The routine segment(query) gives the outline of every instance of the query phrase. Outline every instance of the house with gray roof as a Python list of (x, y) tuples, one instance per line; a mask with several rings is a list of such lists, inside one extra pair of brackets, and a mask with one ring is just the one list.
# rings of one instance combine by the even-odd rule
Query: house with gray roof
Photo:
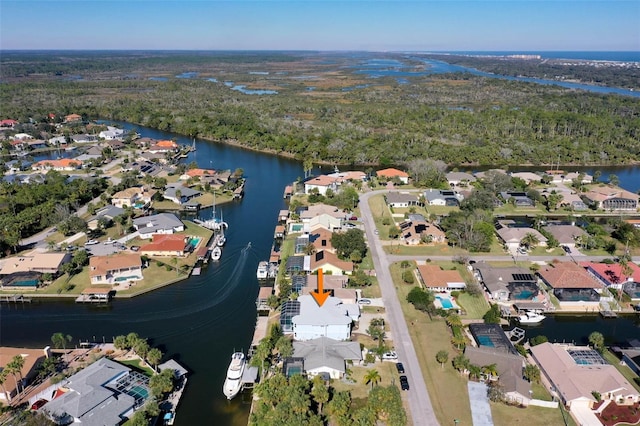
[(164, 188), (164, 193), (163, 195), (165, 199), (170, 200), (175, 203), (181, 205), (186, 203), (192, 199), (201, 195), (201, 192), (188, 187), (172, 185), (169, 185)]
[(466, 186), (471, 183), (476, 181), (476, 177), (471, 174), (463, 172), (450, 172), (445, 175), (445, 177), (448, 182), (450, 186)]
[(351, 336), (351, 331), (352, 323), (360, 318), (360, 310), (358, 305), (343, 304), (341, 300), (337, 298), (329, 296), (321, 307), (311, 295), (303, 295), (298, 297), (300, 304), (300, 313), (292, 318), (294, 339), (298, 341), (303, 341), (312, 340), (321, 337), (328, 337), (337, 340), (348, 340)]
[(42, 407), (42, 411), (58, 424), (78, 423), (87, 426), (119, 425), (132, 416), (135, 411), (142, 406), (151, 393), (148, 386), (149, 378), (142, 374), (133, 371), (128, 367), (106, 358), (102, 358), (56, 385), (55, 397)]
[(529, 403), (531, 396), (529, 392), (531, 389), (531, 384), (527, 381), (523, 379), (524, 359), (522, 356), (498, 350), (488, 347), (474, 347), (469, 345), (465, 349), (464, 355), (468, 358), (471, 364), (482, 367), (485, 366), (495, 364), (498, 375), (498, 380), (508, 402), (526, 405)]
[(340, 341), (326, 337), (319, 338), (306, 341), (293, 341), (294, 357), (303, 359), (303, 369), (308, 376), (311, 377), (322, 374), (327, 375), (334, 379), (339, 379), (343, 377), (346, 371), (346, 361), (362, 361), (362, 353), (359, 342), (348, 342)]
[(491, 298), (496, 301), (503, 301), (516, 300), (521, 301), (534, 299), (539, 295), (539, 288), (537, 284), (537, 277), (528, 269), (520, 267), (495, 267), (484, 262), (479, 262), (474, 265), (474, 275), (490, 295)]
[(87, 225), (90, 230), (94, 230), (98, 228), (98, 222), (100, 218), (104, 218), (109, 221), (113, 221), (115, 217), (122, 215), (124, 213), (124, 209), (110, 204), (96, 211), (94, 216), (88, 219)]
[(171, 234), (178, 232), (184, 231), (184, 223), (173, 214), (169, 213), (162, 213), (154, 215), (141, 217), (133, 220), (133, 225), (140, 235), (141, 238), (151, 238), (153, 234)]
[(390, 192), (385, 195), (386, 201), (390, 207), (399, 208), (414, 206), (418, 206), (418, 195), (406, 192)]
[(456, 191), (451, 190), (429, 189), (424, 192), (424, 195), (426, 204), (430, 205), (447, 206), (459, 206), (460, 203), (465, 197)]
[(555, 237), (559, 244), (564, 245), (571, 247), (575, 247), (580, 238), (584, 236), (588, 235), (586, 231), (579, 227), (572, 225), (551, 225), (543, 227), (543, 229)]

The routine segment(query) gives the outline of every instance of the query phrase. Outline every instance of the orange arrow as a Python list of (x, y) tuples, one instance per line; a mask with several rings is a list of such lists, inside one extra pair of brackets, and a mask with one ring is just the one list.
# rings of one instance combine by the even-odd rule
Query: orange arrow
[(330, 295), (330, 291), (325, 292), (323, 289), (323, 270), (319, 268), (317, 278), (317, 289), (311, 292), (312, 297), (314, 298), (320, 308), (322, 306)]

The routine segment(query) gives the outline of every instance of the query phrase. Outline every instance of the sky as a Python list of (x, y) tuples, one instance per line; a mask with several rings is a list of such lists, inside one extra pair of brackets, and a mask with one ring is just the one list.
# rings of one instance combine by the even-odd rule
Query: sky
[(60, 1), (0, 0), (0, 49), (49, 49), (134, 50), (336, 50), (403, 51), (640, 51), (640, 0), (586, 1), (582, 0), (422, 1), (338, 1), (334, 0), (246, 1), (187, 0), (183, 1), (146, 0), (109, 1), (87, 0)]

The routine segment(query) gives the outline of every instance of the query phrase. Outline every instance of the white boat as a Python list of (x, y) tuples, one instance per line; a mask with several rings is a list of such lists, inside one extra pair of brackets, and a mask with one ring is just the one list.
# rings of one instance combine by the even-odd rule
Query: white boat
[(212, 250), (211, 253), (211, 259), (214, 261), (216, 261), (220, 259), (222, 252), (222, 251), (220, 247), (216, 245)]
[(517, 317), (520, 324), (530, 325), (537, 324), (543, 321), (546, 317), (540, 313), (527, 311)]
[(256, 275), (259, 280), (263, 280), (268, 278), (269, 268), (268, 262), (266, 261), (261, 261), (259, 263)]
[(228, 399), (232, 399), (238, 394), (242, 387), (242, 376), (244, 371), (246, 360), (245, 355), (241, 352), (236, 352), (232, 355), (230, 364), (227, 371), (227, 375), (223, 387), (223, 392)]

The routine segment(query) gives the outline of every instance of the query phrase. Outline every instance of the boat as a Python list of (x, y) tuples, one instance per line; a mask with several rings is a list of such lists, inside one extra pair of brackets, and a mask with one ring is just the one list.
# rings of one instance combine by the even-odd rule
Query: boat
[(241, 389), (242, 385), (242, 376), (244, 371), (246, 360), (244, 353), (240, 352), (235, 352), (232, 356), (227, 372), (227, 375), (223, 387), (223, 392), (229, 400), (235, 397)]
[(537, 324), (543, 321), (546, 317), (546, 316), (536, 312), (527, 311), (517, 317), (518, 320), (520, 324), (529, 325)]
[(258, 267), (256, 275), (259, 280), (263, 280), (268, 278), (269, 269), (268, 262), (266, 261), (260, 261)]
[[(220, 233), (217, 238), (216, 243), (217, 246), (222, 247), (226, 242), (226, 238), (224, 232), (224, 226), (221, 226), (220, 229)], [(224, 221), (222, 217), (222, 213), (221, 212), (221, 217), (220, 219), (221, 223), (224, 223)]]
[(220, 259), (222, 252), (222, 251), (220, 247), (216, 245), (212, 250), (211, 253), (211, 259), (214, 261), (216, 261)]

